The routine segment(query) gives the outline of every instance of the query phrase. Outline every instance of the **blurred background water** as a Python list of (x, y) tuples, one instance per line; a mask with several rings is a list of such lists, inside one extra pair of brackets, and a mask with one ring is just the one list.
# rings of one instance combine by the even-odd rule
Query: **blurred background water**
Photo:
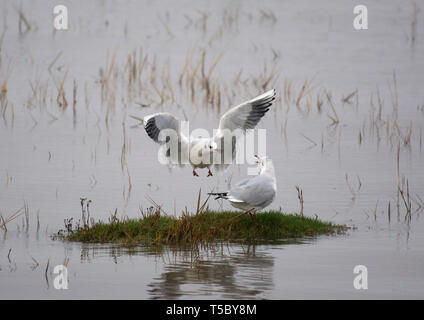
[[(6, 219), (26, 204), (29, 218), (28, 231), (24, 213), (7, 224), (7, 232), (0, 230), (0, 298), (255, 298), (422, 298), (424, 279), (423, 225), (420, 216), (424, 203), (424, 164), (422, 152), (422, 130), (424, 122), (424, 43), (422, 1), (375, 1), (363, 3), (368, 7), (369, 29), (358, 31), (352, 27), (354, 1), (322, 1), (301, 1), (213, 1), (68, 1), (69, 31), (55, 31), (53, 25), (54, 1), (13, 2), (1, 1), (0, 84), (2, 88), (0, 131), (0, 213)], [(157, 148), (134, 118), (165, 110), (190, 121), (190, 128), (216, 129), (221, 114), (229, 108), (271, 88), (277, 88), (277, 100), (258, 127), (267, 129), (267, 154), (273, 159), (277, 174), (278, 195), (270, 208), (291, 212), (299, 212), (296, 185), (303, 189), (306, 215), (357, 227), (346, 235), (303, 239), (291, 243), (250, 246), (230, 245), (201, 251), (194, 264), (190, 253), (165, 249), (159, 254), (143, 247), (130, 250), (110, 245), (89, 245), (51, 240), (49, 236), (63, 227), (64, 218), (80, 219), (80, 196), (92, 200), (91, 213), (95, 220), (106, 220), (116, 209), (120, 217), (139, 217), (140, 209), (152, 206), (149, 196), (168, 213), (178, 215), (186, 207), (195, 210), (198, 191), (223, 190), (247, 175), (247, 165), (232, 166), (223, 174), (207, 179), (205, 170), (199, 170), (199, 178), (192, 177), (190, 167), (169, 170), (157, 162)], [(54, 290), (52, 268), (69, 257), (69, 291)], [(369, 273), (369, 290), (358, 291), (353, 288), (353, 267), (359, 264), (367, 265)], [(411, 211), (407, 209), (398, 189), (410, 194)], [(210, 202), (212, 209), (229, 208), (226, 204)], [(48, 260), (50, 265), (46, 282), (45, 271)]]

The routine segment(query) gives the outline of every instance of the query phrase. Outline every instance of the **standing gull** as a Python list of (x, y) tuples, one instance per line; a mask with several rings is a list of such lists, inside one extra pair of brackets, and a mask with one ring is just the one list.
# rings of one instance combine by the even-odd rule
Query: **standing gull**
[[(234, 160), (236, 152), (236, 147), (237, 139), (248, 129), (254, 129), (258, 123), (271, 106), (275, 98), (275, 88), (248, 101), (241, 104), (230, 109), (221, 117), (218, 129), (212, 138), (188, 138), (182, 133), (179, 119), (169, 113), (158, 113), (149, 115), (143, 118), (143, 122), (146, 131), (150, 138), (163, 146), (168, 140), (164, 140), (160, 138), (160, 132), (163, 130), (175, 132), (178, 143), (177, 149), (178, 157), (177, 164), (182, 165), (181, 160), (181, 153), (189, 154), (188, 161), (193, 166), (193, 175), (198, 176), (196, 168), (208, 168), (208, 177), (213, 175), (209, 167), (213, 164), (217, 170), (228, 167), (229, 163), (222, 161), (223, 156), (229, 154), (231, 159), (230, 163)], [(161, 155), (168, 164), (176, 164), (171, 161), (171, 154), (170, 149), (163, 148)], [(230, 150), (225, 153), (225, 147), (224, 138), (229, 132), (231, 140)], [(221, 161), (217, 161), (215, 156), (219, 153)]]
[(210, 195), (218, 196), (214, 199), (224, 199), (229, 201), (233, 207), (244, 210), (251, 215), (256, 216), (256, 212), (266, 207), (272, 203), (276, 194), (276, 179), (273, 164), (271, 159), (264, 157), (260, 159), (257, 155), (260, 172), (257, 176), (242, 181), (229, 191), (221, 193), (207, 193)]

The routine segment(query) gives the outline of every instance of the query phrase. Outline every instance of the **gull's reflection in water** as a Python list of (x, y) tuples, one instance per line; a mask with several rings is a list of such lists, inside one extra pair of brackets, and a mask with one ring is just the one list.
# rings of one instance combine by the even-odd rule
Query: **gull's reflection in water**
[(201, 297), (218, 296), (223, 299), (238, 298), (236, 299), (266, 298), (267, 292), (273, 288), (273, 274), (274, 258), (263, 250), (259, 250), (256, 246), (247, 246), (233, 245), (229, 247), (222, 247), (218, 250), (204, 249), (197, 253), (193, 260), (193, 252), (172, 252), (171, 258), (165, 259), (164, 270), (160, 276), (154, 279), (150, 285), (149, 294), (152, 299), (176, 299), (183, 296)]
[(131, 256), (150, 257), (155, 259), (145, 260), (160, 265), (159, 276), (153, 277), (146, 289), (148, 297), (155, 299), (201, 298), (242, 299), (266, 299), (268, 292), (273, 291), (273, 276), (274, 258), (271, 254), (271, 250), (265, 245), (218, 244), (199, 247), (191, 250), (172, 247), (163, 247), (159, 250), (143, 246), (132, 248), (125, 248), (118, 245), (104, 244), (82, 244), (80, 255), (81, 262), (96, 262), (100, 259), (110, 259), (114, 264), (126, 263)]

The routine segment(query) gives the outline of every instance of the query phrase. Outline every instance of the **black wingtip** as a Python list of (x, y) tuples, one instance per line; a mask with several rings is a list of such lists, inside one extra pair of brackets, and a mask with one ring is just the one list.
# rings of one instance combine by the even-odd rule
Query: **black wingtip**
[(224, 192), (220, 193), (208, 193), (208, 195), (218, 196), (214, 198), (214, 200), (223, 199), (225, 199), (226, 195), (227, 197), (228, 192)]

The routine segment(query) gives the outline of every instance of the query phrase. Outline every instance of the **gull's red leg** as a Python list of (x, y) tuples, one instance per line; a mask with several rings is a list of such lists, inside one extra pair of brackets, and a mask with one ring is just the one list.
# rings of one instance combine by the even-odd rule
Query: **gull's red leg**
[(197, 176), (198, 177), (199, 176), (196, 172), (194, 168), (193, 171), (193, 176)]
[(208, 173), (207, 177), (212, 176), (213, 176), (213, 175), (210, 169), (208, 167)]

